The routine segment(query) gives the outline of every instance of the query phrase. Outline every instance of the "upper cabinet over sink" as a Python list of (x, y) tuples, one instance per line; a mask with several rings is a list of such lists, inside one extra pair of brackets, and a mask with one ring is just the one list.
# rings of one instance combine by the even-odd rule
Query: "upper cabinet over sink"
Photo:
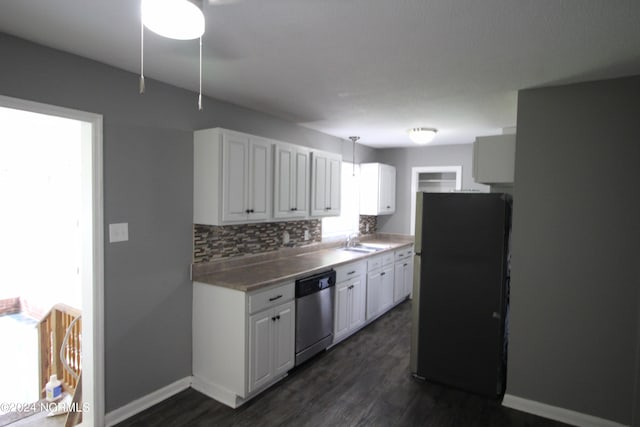
[(196, 131), (194, 138), (194, 223), (212, 225), (260, 221), (270, 218), (272, 209), (272, 142), (266, 139), (232, 131), (217, 128)]
[(361, 184), (360, 199), (360, 215), (386, 215), (393, 214), (395, 210), (396, 178), (396, 169), (392, 166), (380, 163), (364, 163), (360, 165), (360, 180)]
[(477, 137), (474, 143), (473, 164), (473, 177), (476, 182), (486, 184), (508, 184), (514, 182), (515, 153), (516, 145), (516, 134), (499, 135), (482, 137)]

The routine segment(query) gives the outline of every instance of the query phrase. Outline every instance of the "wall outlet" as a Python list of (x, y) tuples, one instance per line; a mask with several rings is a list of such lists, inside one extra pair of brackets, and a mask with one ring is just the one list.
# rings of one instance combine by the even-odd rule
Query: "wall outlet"
[(304, 230), (304, 240), (306, 241), (310, 239), (310, 235), (309, 230)]
[(284, 245), (288, 244), (290, 241), (290, 236), (288, 232), (284, 230), (282, 240)]
[(112, 224), (109, 224), (109, 239), (110, 243), (128, 241), (128, 223), (116, 223)]

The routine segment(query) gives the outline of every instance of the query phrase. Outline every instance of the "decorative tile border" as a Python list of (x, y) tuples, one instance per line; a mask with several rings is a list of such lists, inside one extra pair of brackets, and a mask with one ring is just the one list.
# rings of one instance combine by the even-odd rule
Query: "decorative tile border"
[[(217, 226), (194, 224), (193, 230), (194, 236), (194, 249), (193, 260), (194, 264), (207, 262), (218, 259), (235, 257), (253, 254), (258, 254), (275, 251), (283, 247), (297, 247), (322, 242), (322, 224), (320, 219), (309, 219), (311, 220), (288, 221)], [(289, 243), (283, 244), (283, 238), (285, 231), (289, 234)], [(309, 240), (304, 239), (305, 231), (309, 231)]]
[[(377, 226), (377, 216), (360, 215), (359, 220), (359, 231), (360, 235), (365, 235), (376, 234)], [(368, 224), (368, 229), (366, 228)]]

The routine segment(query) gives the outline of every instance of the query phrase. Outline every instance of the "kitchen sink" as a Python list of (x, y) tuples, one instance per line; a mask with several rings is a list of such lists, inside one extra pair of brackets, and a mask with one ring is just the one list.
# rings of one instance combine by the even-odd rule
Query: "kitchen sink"
[(346, 247), (342, 248), (342, 250), (354, 252), (367, 253), (372, 253), (386, 249), (388, 246), (384, 245), (366, 244), (359, 244), (355, 246)]

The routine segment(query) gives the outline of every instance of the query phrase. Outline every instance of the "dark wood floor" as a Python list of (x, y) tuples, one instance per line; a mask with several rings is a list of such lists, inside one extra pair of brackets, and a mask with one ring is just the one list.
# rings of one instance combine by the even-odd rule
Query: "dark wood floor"
[(558, 427), (564, 424), (503, 407), (497, 402), (446, 387), (414, 380), (409, 373), (410, 321), (410, 302), (405, 302), (342, 343), (291, 371), (288, 377), (257, 397), (235, 410), (227, 407), (190, 388), (122, 423), (117, 427), (138, 426), (380, 426), (509, 426)]

